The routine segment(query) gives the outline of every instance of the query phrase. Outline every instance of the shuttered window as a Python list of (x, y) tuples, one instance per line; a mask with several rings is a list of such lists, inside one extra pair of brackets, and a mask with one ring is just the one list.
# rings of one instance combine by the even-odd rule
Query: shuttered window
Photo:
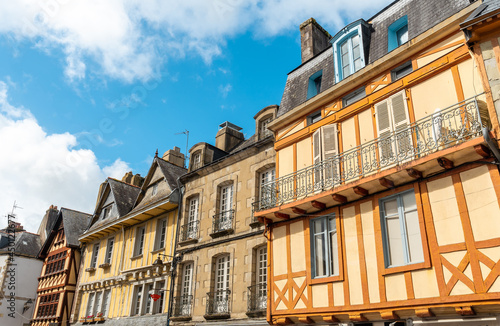
[(313, 133), (313, 156), (315, 168), (314, 169), (314, 182), (315, 188), (319, 190), (325, 188), (323, 187), (332, 186), (339, 182), (339, 169), (338, 160), (333, 159), (338, 155), (338, 142), (337, 127), (335, 123), (330, 125), (327, 125), (320, 128)]

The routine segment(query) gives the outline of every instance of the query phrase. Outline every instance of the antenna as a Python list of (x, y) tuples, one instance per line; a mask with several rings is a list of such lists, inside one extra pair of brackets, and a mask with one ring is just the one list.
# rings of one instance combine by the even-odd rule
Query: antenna
[(18, 206), (17, 205), (15, 200), (13, 206), (13, 207), (11, 215), (15, 215), (14, 212), (14, 211), (16, 208), (23, 209), (22, 207)]
[(186, 128), (185, 131), (177, 133), (175, 133), (175, 135), (184, 134), (185, 134), (187, 138), (186, 142), (185, 159), (184, 167), (186, 167), (186, 162), (188, 158), (188, 148), (189, 136), (189, 132)]

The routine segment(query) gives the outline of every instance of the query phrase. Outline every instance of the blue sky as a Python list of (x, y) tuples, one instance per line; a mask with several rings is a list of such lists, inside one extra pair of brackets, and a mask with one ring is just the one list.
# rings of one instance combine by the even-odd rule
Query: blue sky
[(300, 64), (299, 24), (312, 16), (333, 35), (346, 24), (361, 17), (366, 19), (388, 4), (389, 0), (330, 1), (260, 0), (166, 1), (112, 0), (106, 1), (21, 0), (0, 3), (0, 154), (0, 181), (5, 186), (6, 194), (0, 198), (0, 211), (2, 215), (10, 211), (14, 200), (23, 208), (16, 211), (19, 219), (29, 231), (35, 232), (45, 211), (51, 204), (93, 213), (98, 186), (107, 176), (121, 178), (126, 170), (146, 175), (157, 147), (161, 154), (177, 145), (185, 153), (186, 136), (175, 134), (189, 129), (189, 146), (202, 141), (213, 143), (219, 124), (227, 120), (242, 127), (247, 137), (252, 135), (255, 127), (253, 117), (263, 107), (280, 102), (286, 79), (286, 74)]

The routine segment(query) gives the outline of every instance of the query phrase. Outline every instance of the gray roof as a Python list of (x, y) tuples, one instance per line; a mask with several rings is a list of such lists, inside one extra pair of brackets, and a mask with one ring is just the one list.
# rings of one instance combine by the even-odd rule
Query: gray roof
[(84, 231), (88, 226), (92, 215), (69, 209), (65, 208), (61, 208), (60, 212), (60, 216), (62, 216), (62, 220), (64, 229), (64, 233), (66, 238), (67, 246), (72, 246), (76, 247), (79, 246), (78, 236), (84, 232)]
[(482, 18), (486, 18), (492, 13), (500, 9), (500, 0), (485, 0), (462, 24), (461, 22), (461, 27), (464, 28), (471, 25), (475, 24), (478, 20), (481, 22)]
[(108, 182), (114, 195), (116, 205), (119, 213), (119, 217), (121, 217), (128, 213), (132, 209), (136, 199), (140, 191), (140, 188), (118, 180), (112, 178), (108, 178)]
[(177, 180), (179, 177), (187, 172), (187, 169), (180, 167), (162, 159), (163, 158), (156, 157), (155, 159), (157, 162), (167, 182), (171, 189), (176, 189), (177, 187)]
[[(23, 231), (23, 232), (15, 232), (14, 252), (16, 255), (20, 255), (33, 257), (37, 257), (42, 245), (39, 235), (28, 232)], [(11, 247), (8, 244), (0, 248), (0, 253), (8, 253)], [(0, 238), (8, 238), (8, 234), (2, 231), (0, 234)]]
[[(367, 65), (372, 63), (388, 54), (388, 28), (393, 22), (406, 15), (408, 19), (408, 38), (412, 39), (470, 5), (469, 0), (401, 0), (393, 2), (374, 16), (367, 22), (370, 26), (369, 35), (362, 37), (367, 57)], [(298, 67), (288, 74), (286, 83), (280, 106), (277, 113), (278, 117), (307, 101), (307, 93), (309, 77), (319, 70), (323, 69), (320, 93), (333, 86), (335, 82), (333, 50), (331, 46)], [(495, 0), (495, 6), (500, 0)]]

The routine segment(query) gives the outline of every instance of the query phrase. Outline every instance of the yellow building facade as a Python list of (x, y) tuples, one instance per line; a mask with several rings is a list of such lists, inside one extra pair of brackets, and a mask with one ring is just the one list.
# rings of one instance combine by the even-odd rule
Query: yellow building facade
[(261, 200), (256, 216), (266, 224), (269, 263), (267, 320), (271, 324), (329, 324), (350, 323), (364, 325), (498, 325), (500, 310), (499, 266), (500, 252), (500, 197), (497, 147), (498, 117), (495, 109), (497, 65), (491, 68), (484, 58), (499, 58), (496, 28), (485, 29), (489, 44), (472, 44), (460, 27), (473, 16), (485, 11), (484, 4), (466, 1), (396, 1), (367, 21), (360, 19), (344, 27), (333, 38), (312, 19), (301, 25), (302, 65), (290, 73), (277, 117), (270, 125), (275, 134), (277, 179), (260, 186)]
[(177, 178), (185, 172), (183, 155), (178, 148), (166, 152), (163, 158), (156, 156), (147, 176), (143, 179), (138, 176), (126, 175), (122, 181), (109, 178), (101, 187), (91, 227), (79, 237), (84, 246), (82, 270), (78, 285), (78, 298), (73, 311), (73, 321), (80, 323), (86, 323), (104, 321), (108, 324), (124, 325), (132, 323), (137, 325), (146, 324), (165, 323), (168, 317), (170, 282), (170, 267), (174, 252), (174, 244), (177, 224), (179, 192), (177, 186)]

